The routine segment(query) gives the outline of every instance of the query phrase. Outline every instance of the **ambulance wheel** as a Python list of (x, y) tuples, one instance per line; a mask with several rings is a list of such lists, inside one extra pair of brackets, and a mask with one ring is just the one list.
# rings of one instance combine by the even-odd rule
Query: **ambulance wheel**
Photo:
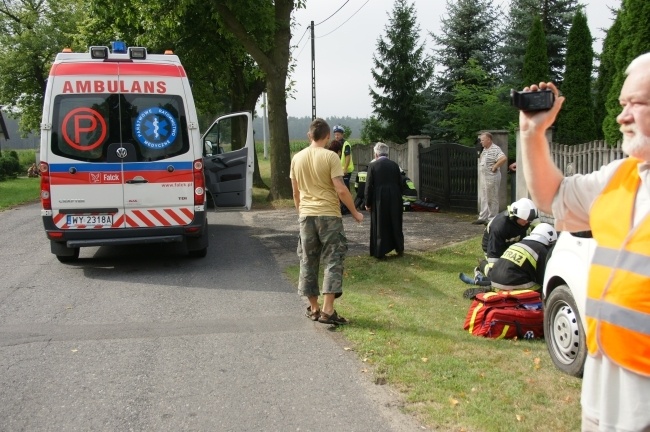
[(202, 231), (199, 237), (195, 238), (187, 238), (188, 253), (190, 258), (203, 258), (207, 255), (208, 241), (208, 223), (207, 218), (204, 222)]
[(70, 255), (58, 255), (57, 253), (56, 258), (57, 258), (59, 262), (64, 263), (74, 262), (75, 261), (79, 258), (80, 248), (72, 248), (72, 254)]
[(577, 377), (582, 377), (587, 350), (585, 333), (576, 303), (567, 285), (560, 285), (553, 290), (546, 300), (544, 307), (544, 330), (547, 347), (551, 358), (556, 367), (565, 373)]

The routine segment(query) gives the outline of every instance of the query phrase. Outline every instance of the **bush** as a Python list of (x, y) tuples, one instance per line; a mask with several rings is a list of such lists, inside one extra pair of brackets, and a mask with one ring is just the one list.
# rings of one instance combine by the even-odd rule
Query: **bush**
[(0, 158), (0, 180), (3, 180), (7, 178), (16, 178), (20, 171), (20, 165), (16, 153), (16, 157), (6, 156)]

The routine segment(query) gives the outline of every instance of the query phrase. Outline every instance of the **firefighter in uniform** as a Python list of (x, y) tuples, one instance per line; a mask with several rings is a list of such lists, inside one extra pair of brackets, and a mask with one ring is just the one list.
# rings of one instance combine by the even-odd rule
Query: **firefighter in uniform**
[(482, 240), (482, 248), (486, 258), (480, 262), (477, 270), (481, 272), (484, 276), (488, 276), (491, 269), (494, 264), (506, 250), (511, 245), (519, 241), (525, 237), (531, 224), (537, 217), (537, 208), (533, 202), (527, 198), (521, 198), (510, 205), (507, 210), (499, 214), (491, 220), (485, 228)]
[(490, 272), (491, 285), (493, 289), (510, 291), (523, 289), (540, 290), (543, 281), (547, 258), (550, 250), (557, 240), (557, 233), (553, 226), (547, 223), (540, 223), (533, 230), (529, 236), (510, 246), (494, 264)]

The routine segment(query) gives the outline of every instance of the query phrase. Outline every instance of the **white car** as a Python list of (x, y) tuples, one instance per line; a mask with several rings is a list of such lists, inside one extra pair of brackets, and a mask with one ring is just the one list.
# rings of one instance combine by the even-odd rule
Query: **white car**
[(561, 370), (571, 376), (582, 377), (587, 352), (585, 332), (586, 325), (584, 312), (586, 303), (587, 282), (590, 263), (595, 249), (596, 242), (591, 236), (591, 231), (576, 233), (562, 232), (555, 246), (552, 251), (546, 267), (542, 294), (544, 301), (544, 328), (546, 344), (553, 363)]

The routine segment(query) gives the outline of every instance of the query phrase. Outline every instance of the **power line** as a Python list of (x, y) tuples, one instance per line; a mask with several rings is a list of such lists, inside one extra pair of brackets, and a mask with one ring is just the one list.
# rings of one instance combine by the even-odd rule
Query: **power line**
[(343, 8), (349, 1), (350, 0), (346, 0), (344, 4), (340, 7), (334, 13), (324, 20), (314, 25), (317, 26), (325, 22), (331, 18)]
[(366, 2), (356, 11), (346, 20), (333, 30), (326, 34), (318, 37), (316, 38), (322, 38), (327, 36), (331, 34), (337, 30), (345, 24), (359, 12), (370, 0), (366, 0)]
[(309, 37), (307, 40), (296, 56), (293, 58), (297, 59), (300, 55), (304, 49), (307, 45), (310, 39)]
[(308, 26), (305, 30), (305, 31), (298, 42), (296, 43), (294, 49), (293, 47), (292, 52), (297, 48), (304, 37), (310, 29), (310, 26)]

